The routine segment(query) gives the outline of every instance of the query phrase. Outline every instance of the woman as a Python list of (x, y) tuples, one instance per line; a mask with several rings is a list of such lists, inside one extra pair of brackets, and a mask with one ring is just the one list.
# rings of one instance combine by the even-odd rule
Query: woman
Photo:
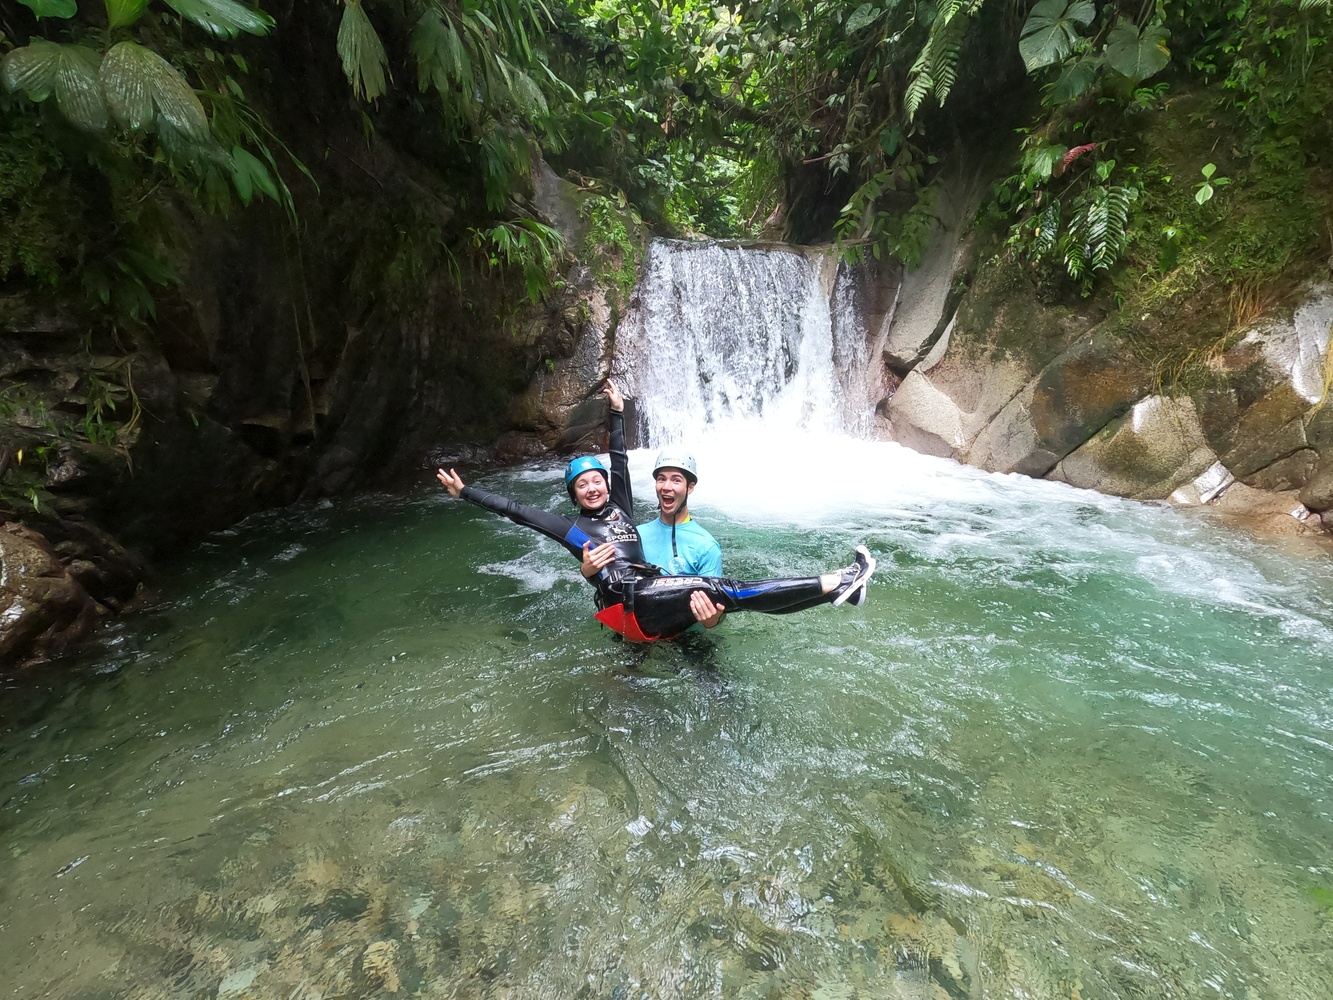
[(640, 538), (633, 520), (633, 504), (624, 439), (623, 398), (610, 382), (603, 391), (610, 404), (610, 470), (594, 456), (580, 456), (569, 463), (565, 471), (565, 487), (580, 513), (572, 518), (527, 506), (464, 484), (455, 470), (437, 469), (437, 478), (452, 497), (460, 497), (559, 541), (578, 560), (589, 547), (610, 542), (616, 555), (590, 582), (597, 589), (598, 620), (631, 641), (648, 642), (676, 637), (697, 621), (691, 595), (699, 594), (729, 612), (756, 611), (774, 614), (792, 613), (823, 603), (861, 605), (876, 562), (862, 545), (857, 547), (855, 562), (842, 570), (813, 577), (742, 582), (720, 577), (669, 577), (644, 560)]

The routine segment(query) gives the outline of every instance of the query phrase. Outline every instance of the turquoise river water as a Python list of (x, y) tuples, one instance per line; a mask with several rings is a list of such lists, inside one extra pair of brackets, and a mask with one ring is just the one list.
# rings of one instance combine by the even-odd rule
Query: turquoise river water
[[(432, 489), (272, 514), (211, 538), (165, 577), (154, 609), (115, 623), (72, 665), (7, 681), (0, 732), (0, 995), (19, 997), (421, 997), (1194, 998), (1325, 1000), (1333, 994), (1333, 568), (1326, 550), (1253, 539), (1199, 517), (1019, 478), (987, 475), (883, 445), (832, 438), (705, 450), (696, 513), (724, 543), (728, 573), (745, 578), (835, 568), (864, 540), (882, 561), (867, 608), (735, 617), (705, 638), (646, 650), (615, 642), (591, 620), (590, 592), (557, 546)], [(562, 503), (556, 470), (536, 467), (482, 476), (484, 485), (554, 509)], [(819, 455), (820, 470), (794, 479), (784, 456)], [(635, 453), (636, 493), (650, 498), (646, 455)]]

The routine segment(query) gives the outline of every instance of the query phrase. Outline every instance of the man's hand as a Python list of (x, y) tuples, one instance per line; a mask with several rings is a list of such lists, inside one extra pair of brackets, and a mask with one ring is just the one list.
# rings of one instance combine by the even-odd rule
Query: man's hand
[(616, 547), (611, 543), (603, 543), (594, 547), (593, 543), (589, 541), (584, 544), (581, 571), (584, 577), (590, 579), (596, 575), (616, 557)]
[(618, 388), (608, 379), (603, 389), (603, 394), (607, 399), (612, 411), (617, 412), (623, 412), (624, 406), (624, 400)]
[(691, 609), (697, 621), (702, 624), (705, 628), (712, 629), (720, 622), (726, 610), (724, 605), (716, 604), (702, 591), (695, 591), (691, 593), (690, 600)]
[(444, 488), (449, 492), (452, 497), (457, 498), (461, 495), (464, 483), (460, 476), (452, 468), (447, 472), (442, 468), (437, 470), (437, 478)]

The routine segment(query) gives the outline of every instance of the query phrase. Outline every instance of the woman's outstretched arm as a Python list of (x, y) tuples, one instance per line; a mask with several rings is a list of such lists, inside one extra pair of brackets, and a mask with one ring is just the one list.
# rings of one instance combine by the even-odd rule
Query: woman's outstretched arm
[(535, 508), (465, 484), (455, 470), (437, 469), (437, 478), (449, 494), (455, 498), (461, 498), (502, 516), (522, 526), (530, 528), (559, 542), (575, 557), (582, 560), (584, 543), (590, 540), (572, 518)]

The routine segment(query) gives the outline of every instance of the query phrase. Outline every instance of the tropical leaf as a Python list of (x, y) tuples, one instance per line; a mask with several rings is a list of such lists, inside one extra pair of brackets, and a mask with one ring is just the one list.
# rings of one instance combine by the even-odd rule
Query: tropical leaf
[(73, 17), (77, 12), (77, 0), (18, 0), (30, 9), (37, 18), (52, 18), (67, 19)]
[(882, 16), (883, 11), (868, 3), (864, 3), (854, 10), (847, 20), (844, 27), (847, 34), (854, 34), (874, 23)]
[(1084, 56), (1066, 65), (1050, 88), (1047, 97), (1048, 104), (1054, 105), (1066, 104), (1079, 98), (1091, 88), (1101, 70), (1103, 63), (1102, 56)]
[(272, 28), (275, 22), (267, 14), (232, 0), (166, 0), (167, 4), (179, 14), (218, 38), (232, 38), (243, 32), (255, 35), (266, 35)]
[(102, 131), (108, 124), (107, 107), (100, 88), (98, 71), (101, 58), (97, 52), (84, 46), (59, 44), (36, 38), (29, 45), (9, 52), (0, 63), (0, 76), (7, 90), (22, 93), (38, 103), (54, 95), (56, 106), (71, 124), (88, 131)]
[(427, 8), (412, 31), (411, 48), (417, 62), (419, 90), (425, 91), (432, 86), (443, 95), (449, 94), (454, 84), (471, 99), (472, 74), (471, 59), (450, 19), (442, 15), (438, 9), (432, 6)]
[(243, 204), (249, 204), (256, 189), (275, 202), (281, 202), (281, 197), (272, 175), (264, 163), (241, 146), (233, 146), (228, 162), (235, 189)]
[(1108, 36), (1105, 52), (1107, 62), (1113, 70), (1136, 82), (1147, 79), (1163, 69), (1169, 63), (1170, 53), (1166, 45), (1169, 32), (1162, 25), (1150, 25), (1141, 31), (1131, 22), (1122, 18), (1117, 23)]
[(124, 41), (112, 46), (102, 61), (100, 75), (104, 95), (113, 116), (124, 126), (132, 130), (158, 128), (165, 122), (186, 141), (201, 144), (209, 138), (209, 123), (201, 103), (190, 85), (173, 66), (156, 53), (134, 42)]
[(146, 8), (148, 0), (104, 0), (108, 23), (108, 27), (113, 29), (132, 25), (140, 18)]
[(1057, 63), (1070, 53), (1078, 36), (1076, 26), (1088, 26), (1095, 16), (1096, 10), (1092, 0), (1042, 0), (1031, 10), (1020, 35), (1019, 51), (1029, 72)]
[(344, 0), (344, 10), (337, 37), (337, 49), (345, 74), (352, 86), (354, 95), (365, 100), (375, 100), (387, 91), (386, 76), (387, 57), (381, 41), (359, 0)]
[(1066, 146), (1055, 144), (1048, 144), (1033, 149), (1024, 156), (1024, 170), (1036, 183), (1042, 183), (1050, 179), (1066, 151)]

